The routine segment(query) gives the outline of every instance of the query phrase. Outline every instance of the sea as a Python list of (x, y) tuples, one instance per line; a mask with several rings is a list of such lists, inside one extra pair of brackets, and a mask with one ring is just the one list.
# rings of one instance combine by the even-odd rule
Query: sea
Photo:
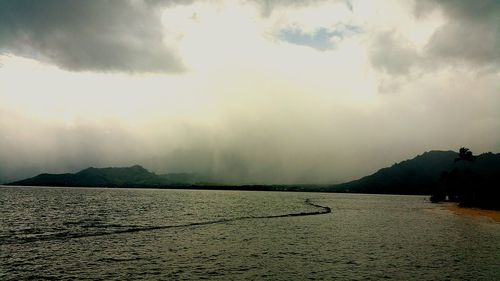
[(285, 280), (500, 280), (500, 224), (486, 218), (457, 215), (449, 211), (442, 205), (430, 203), (427, 196), (408, 196), (326, 193), (194, 190), (31, 187), (0, 186), (0, 280)]

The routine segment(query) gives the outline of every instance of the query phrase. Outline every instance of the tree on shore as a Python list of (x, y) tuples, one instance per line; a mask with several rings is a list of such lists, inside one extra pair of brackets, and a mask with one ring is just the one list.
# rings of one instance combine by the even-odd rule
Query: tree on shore
[(454, 168), (450, 171), (443, 171), (441, 175), (440, 184), (431, 196), (430, 200), (435, 203), (448, 200), (454, 202), (458, 202), (460, 206), (469, 207), (476, 207), (494, 209), (500, 209), (500, 190), (498, 186), (500, 179), (497, 173), (485, 172), (484, 168), (484, 164), (475, 163), (476, 157), (468, 148), (462, 147), (458, 153), (458, 157), (454, 159)]
[[(443, 171), (440, 176), (441, 180), (441, 184), (430, 198), (431, 202), (435, 203), (448, 200), (449, 201), (457, 202), (466, 201), (465, 199), (471, 196), (467, 194), (472, 191), (472, 187), (475, 176), (471, 171), (469, 166), (476, 158), (470, 149), (461, 146), (458, 153), (458, 157), (454, 159), (454, 167), (452, 171)], [(456, 163), (464, 161), (460, 166)]]
[(470, 149), (463, 147), (459, 149), (459, 157), (457, 158), (455, 158), (454, 163), (461, 161), (467, 161), (471, 162), (475, 160), (476, 157), (475, 157)]

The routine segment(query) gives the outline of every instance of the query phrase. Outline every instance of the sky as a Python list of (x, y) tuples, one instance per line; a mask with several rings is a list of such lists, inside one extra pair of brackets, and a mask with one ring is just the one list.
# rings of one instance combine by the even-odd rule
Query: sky
[(12, 181), (45, 172), (55, 173), (74, 172), (90, 166), (99, 167), (141, 165), (157, 173), (184, 172), (204, 174), (227, 184), (336, 183), (354, 179), (430, 150), (457, 150), (464, 145), (475, 153), (500, 152), (500, 1), (494, 0), (331, 0), (210, 0), (64, 1), (0, 0), (0, 181)]

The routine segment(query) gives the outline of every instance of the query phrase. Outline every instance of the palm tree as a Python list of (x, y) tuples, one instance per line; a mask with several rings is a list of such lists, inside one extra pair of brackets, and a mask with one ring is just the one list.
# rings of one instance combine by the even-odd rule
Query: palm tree
[[(468, 200), (473, 192), (470, 187), (474, 177), (469, 168), (467, 163), (474, 161), (476, 157), (473, 154), (468, 148), (462, 147), (459, 151), (458, 157), (454, 159), (455, 166), (453, 170), (449, 172), (446, 171), (441, 174), (441, 186), (437, 188), (431, 198), (431, 202), (437, 202), (444, 201), (448, 196), (448, 200), (453, 201), (457, 200), (459, 201)], [(456, 165), (456, 162), (464, 161), (463, 165)]]
[(478, 179), (477, 174), (471, 171), (471, 166), (469, 163), (473, 162), (476, 158), (473, 154), (468, 148), (463, 147), (459, 149), (459, 153), (458, 158), (455, 158), (454, 163), (462, 161), (461, 169), (456, 167), (451, 171), (449, 178), (451, 186), (449, 188), (448, 193), (454, 193), (460, 205), (465, 206), (469, 205), (473, 205), (476, 200), (477, 187), (477, 183)]
[(470, 161), (468, 162), (474, 161), (476, 157), (474, 155), (473, 157), (472, 151), (471, 151), (467, 148), (463, 147), (459, 149), (459, 157), (454, 159), (454, 161), (455, 163), (459, 161)]

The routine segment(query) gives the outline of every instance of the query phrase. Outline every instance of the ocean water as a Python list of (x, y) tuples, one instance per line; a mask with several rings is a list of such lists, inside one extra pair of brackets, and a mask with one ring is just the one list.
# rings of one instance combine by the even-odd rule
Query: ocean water
[(0, 280), (197, 280), (201, 279), (224, 280), (500, 280), (500, 224), (486, 219), (454, 215), (439, 205), (430, 204), (425, 196), (402, 196), (346, 194), (227, 191), (71, 188), (0, 187)]

